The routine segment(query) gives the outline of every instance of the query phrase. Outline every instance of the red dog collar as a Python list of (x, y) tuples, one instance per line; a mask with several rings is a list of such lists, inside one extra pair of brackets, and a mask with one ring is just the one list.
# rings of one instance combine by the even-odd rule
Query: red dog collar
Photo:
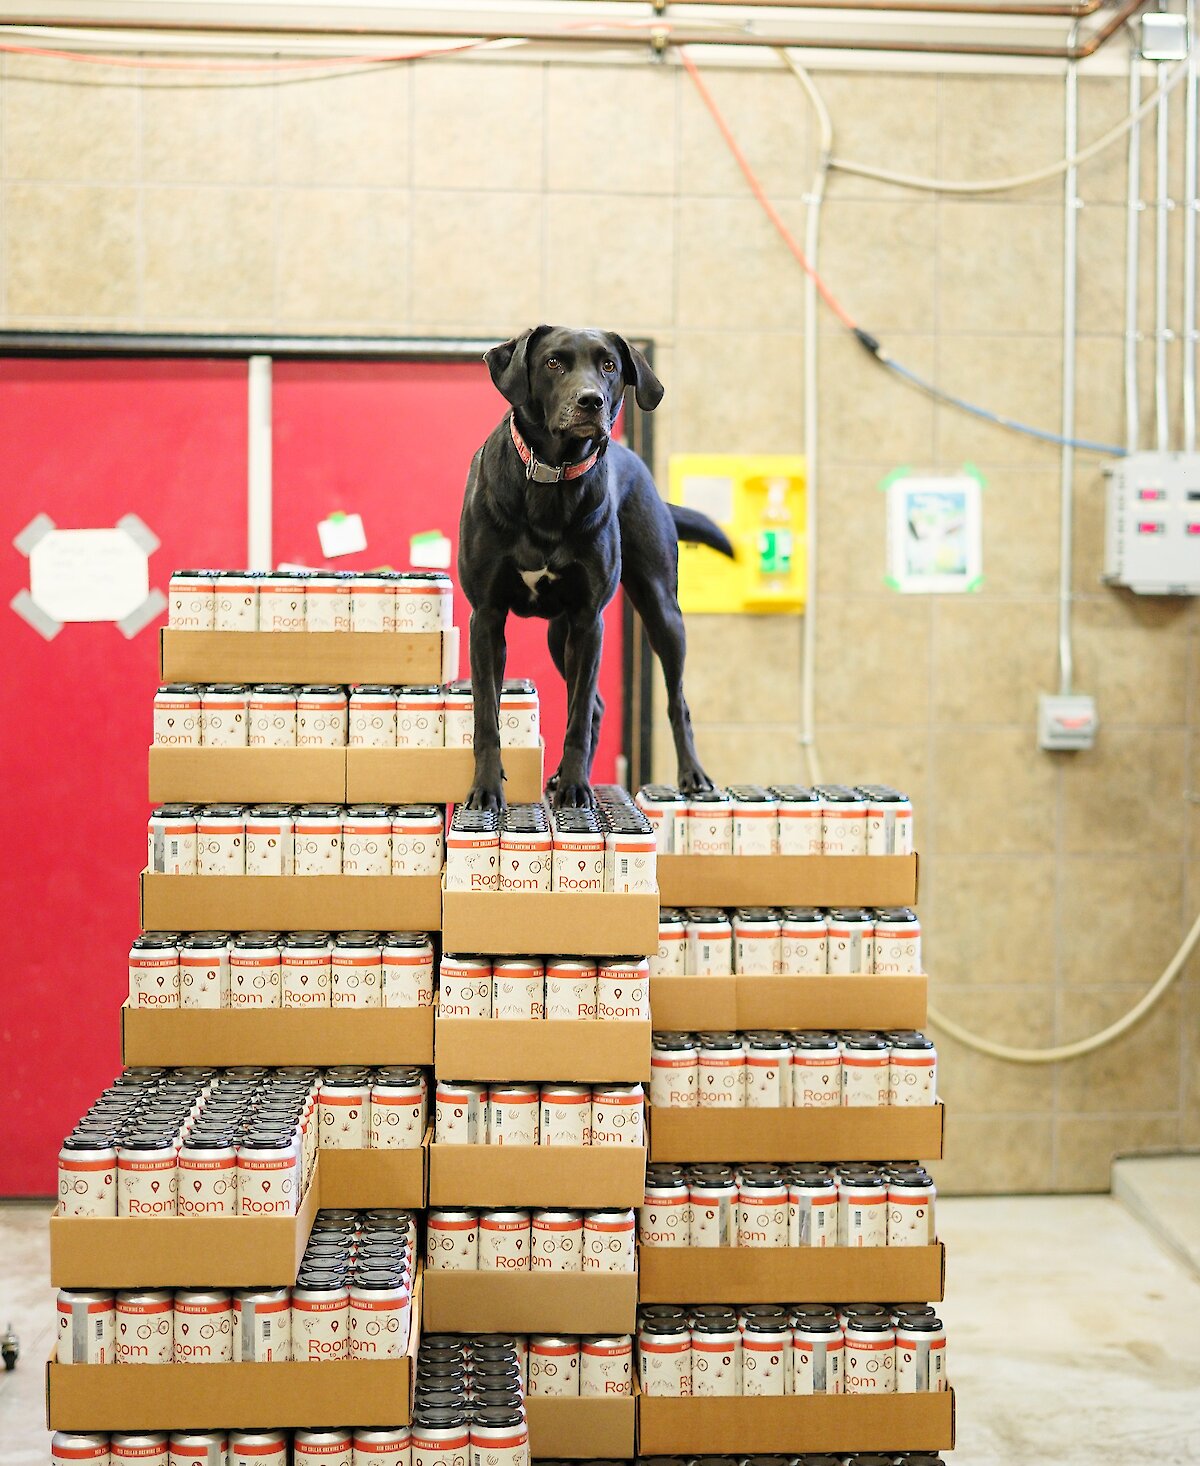
[(538, 460), (521, 435), (515, 422), (515, 416), (510, 416), (510, 431), (513, 443), (526, 469), (526, 477), (537, 482), (551, 483), (578, 478), (594, 467), (600, 455), (600, 448), (596, 449), (582, 462), (566, 466), (554, 467)]

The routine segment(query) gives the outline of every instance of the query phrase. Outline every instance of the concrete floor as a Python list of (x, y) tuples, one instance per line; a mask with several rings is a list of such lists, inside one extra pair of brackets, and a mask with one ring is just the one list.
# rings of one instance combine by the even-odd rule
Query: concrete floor
[[(949, 1372), (958, 1396), (958, 1445), (953, 1466), (1015, 1466), (1052, 1460), (1058, 1466), (1126, 1466), (1133, 1461), (1165, 1466), (1196, 1466), (1200, 1459), (1200, 1276), (1118, 1199), (1089, 1197), (954, 1199), (940, 1205), (940, 1230), (947, 1245), (947, 1298), (942, 1310), (949, 1333)], [(45, 1466), (48, 1442), (43, 1423), (43, 1368), (53, 1335), (53, 1295), (44, 1283), (47, 1269), (46, 1208), (35, 1206), (0, 1206), (0, 1328), (12, 1320), (23, 1350), (16, 1372), (0, 1376), (0, 1459), (4, 1466)], [(1189, 1175), (1200, 1173), (1200, 1157), (1185, 1163)]]

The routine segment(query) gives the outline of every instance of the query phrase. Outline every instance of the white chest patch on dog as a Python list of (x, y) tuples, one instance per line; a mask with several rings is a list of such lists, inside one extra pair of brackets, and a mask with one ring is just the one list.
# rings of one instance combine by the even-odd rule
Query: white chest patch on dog
[(539, 569), (518, 572), (529, 590), (531, 600), (536, 600), (540, 583), (544, 579), (552, 582), (558, 579), (558, 575), (549, 571), (546, 566)]

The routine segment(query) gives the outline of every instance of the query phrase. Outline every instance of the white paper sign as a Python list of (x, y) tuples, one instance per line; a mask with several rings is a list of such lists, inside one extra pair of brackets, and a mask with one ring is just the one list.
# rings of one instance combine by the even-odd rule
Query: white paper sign
[(149, 592), (148, 560), (145, 550), (120, 528), (51, 530), (38, 540), (29, 555), (31, 597), (42, 610), (60, 623), (120, 621), (145, 602)]
[(972, 472), (943, 477), (911, 475), (900, 471), (887, 482), (888, 530), (888, 585), (904, 593), (958, 593), (978, 590), (982, 576), (981, 482)]
[(325, 558), (334, 558), (364, 551), (367, 545), (362, 519), (359, 514), (337, 514), (319, 522), (317, 527), (322, 553)]

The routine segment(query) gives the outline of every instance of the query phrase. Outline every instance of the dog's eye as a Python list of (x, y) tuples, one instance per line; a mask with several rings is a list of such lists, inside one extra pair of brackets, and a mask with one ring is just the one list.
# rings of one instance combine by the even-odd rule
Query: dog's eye
[(550, 356), (546, 358), (545, 364), (546, 368), (555, 371), (559, 369), (560, 363), (559, 359), (555, 356)]
[(608, 374), (615, 373), (617, 369), (617, 364), (613, 358), (609, 357), (604, 359), (601, 365), (603, 371)]

